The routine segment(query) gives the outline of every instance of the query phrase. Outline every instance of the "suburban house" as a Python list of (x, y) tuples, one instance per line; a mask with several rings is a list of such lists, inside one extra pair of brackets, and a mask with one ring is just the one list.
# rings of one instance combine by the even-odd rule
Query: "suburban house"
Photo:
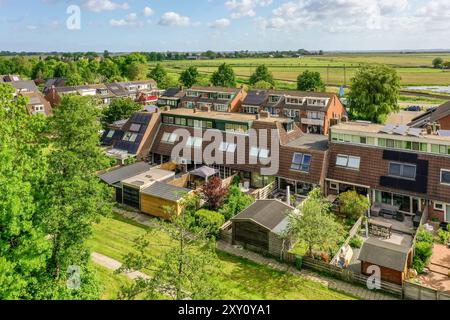
[(104, 132), (101, 139), (102, 145), (106, 147), (106, 154), (122, 162), (129, 158), (136, 158), (140, 160), (147, 158), (152, 140), (156, 134), (160, 120), (160, 114), (157, 112), (152, 113), (144, 112), (137, 112), (129, 119), (116, 122), (108, 127)]
[(438, 131), (440, 130), (447, 131), (447, 135), (450, 136), (450, 101), (434, 109), (432, 109), (421, 115), (413, 119), (409, 126), (417, 128), (427, 128), (428, 131), (433, 130), (433, 129)]
[(245, 98), (242, 103), (241, 110), (239, 110), (243, 113), (252, 114), (257, 114), (264, 110), (264, 109), (268, 102), (269, 96), (268, 91), (264, 90), (250, 90)]
[[(328, 140), (325, 136), (304, 134), (290, 118), (275, 118), (265, 113), (254, 115), (239, 113), (228, 113), (213, 111), (181, 108), (173, 110), (161, 112), (161, 124), (150, 149), (149, 160), (156, 165), (172, 161), (184, 164), (186, 172), (205, 165), (218, 169), (221, 178), (225, 179), (236, 174), (240, 175), (241, 179), (252, 188), (257, 189), (270, 185), (281, 190), (286, 190), (289, 186), (291, 192), (300, 196), (306, 196), (314, 187), (322, 184), (325, 177), (325, 163), (328, 145)], [(218, 147), (219, 153), (212, 163), (203, 163), (203, 159), (199, 160), (194, 157), (198, 153), (202, 154), (211, 142), (202, 139), (198, 133), (202, 133), (211, 128), (220, 135), (223, 142)], [(191, 150), (190, 155), (178, 153), (173, 154), (173, 149), (182, 138), (174, 132), (178, 129), (185, 129), (189, 136), (183, 139), (186, 149)], [(261, 169), (271, 167), (266, 162), (272, 158), (279, 164), (274, 175), (261, 176)], [(259, 137), (262, 132), (269, 132), (266, 143)], [(233, 141), (227, 141), (226, 136), (232, 137)], [(277, 145), (277, 149), (272, 143), (272, 137)], [(241, 146), (246, 146), (244, 151)]]
[(156, 84), (152, 79), (147, 81), (119, 82), (108, 84), (97, 84), (74, 86), (65, 86), (59, 87), (53, 86), (46, 90), (45, 98), (51, 103), (52, 107), (57, 106), (60, 102), (62, 97), (67, 94), (77, 94), (83, 96), (94, 96), (99, 99), (99, 103), (103, 105), (107, 105), (111, 103), (111, 101), (117, 98), (129, 98), (137, 100), (143, 97), (147, 100), (147, 97), (159, 96), (160, 90), (156, 89)]
[(17, 75), (0, 75), (0, 83), (5, 82), (10, 82), (21, 81), (22, 79)]
[(208, 108), (213, 111), (224, 112), (238, 112), (241, 105), (242, 99), (247, 95), (243, 88), (206, 87), (195, 86), (186, 90), (185, 96), (181, 98), (181, 107), (192, 109), (199, 109)]
[(329, 127), (347, 117), (347, 113), (337, 95), (329, 93), (303, 92), (301, 91), (253, 90), (248, 93), (242, 104), (241, 112), (255, 114), (261, 111), (265, 111), (276, 117), (287, 117), (292, 119), (297, 123), (303, 132), (317, 134), (328, 134)]
[(143, 162), (139, 162), (134, 164), (113, 170), (100, 175), (100, 179), (115, 189), (115, 200), (119, 203), (126, 205), (139, 210), (140, 212), (168, 220), (171, 213), (166, 210), (171, 207), (177, 215), (181, 212), (181, 207), (180, 202), (186, 194), (191, 192), (192, 190), (180, 187), (169, 183), (175, 178), (175, 172), (163, 169), (160, 167), (152, 167), (147, 163)]
[(28, 98), (28, 102), (27, 107), (29, 113), (34, 115), (35, 114), (42, 114), (48, 116), (52, 114), (52, 108), (50, 104), (44, 97), (40, 92), (23, 92), (25, 93), (20, 93), (20, 95)]
[(57, 78), (49, 78), (45, 83), (43, 92), (45, 96), (51, 88), (52, 89), (54, 87), (65, 87), (67, 79), (59, 77), (55, 77)]
[(289, 214), (296, 209), (290, 206), (285, 203), (278, 200), (258, 200), (231, 220), (232, 245), (240, 245), (247, 249), (280, 258), (282, 258), (284, 253), (288, 252), (294, 244), (290, 238), (285, 235), (288, 226)]
[(182, 89), (178, 88), (168, 88), (159, 98), (157, 104), (160, 107), (178, 108), (180, 106), (181, 100), (185, 95), (186, 93)]
[(350, 189), (355, 189), (360, 193), (368, 196), (373, 204), (392, 206), (411, 219), (426, 211), (430, 219), (435, 218), (445, 222), (450, 222), (450, 138), (441, 136), (436, 132), (429, 133), (425, 130), (401, 125), (381, 125), (362, 122), (350, 122), (337, 124), (331, 128), (326, 189), (327, 194), (338, 194)]
[(139, 162), (126, 166), (121, 167), (102, 174), (98, 177), (104, 182), (115, 189), (115, 199), (118, 203), (122, 203), (123, 194), (122, 189), (121, 181), (131, 178), (131, 177), (139, 175), (150, 170), (151, 166), (145, 162)]
[(21, 80), (17, 81), (13, 81), (8, 83), (13, 86), (16, 90), (16, 94), (25, 93), (34, 93), (39, 92), (39, 91), (34, 81), (30, 80)]

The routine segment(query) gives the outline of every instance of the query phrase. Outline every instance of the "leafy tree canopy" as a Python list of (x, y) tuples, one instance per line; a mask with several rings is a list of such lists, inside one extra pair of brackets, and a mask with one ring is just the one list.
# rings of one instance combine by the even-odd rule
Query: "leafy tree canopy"
[(374, 122), (383, 123), (391, 112), (398, 112), (400, 108), (398, 103), (401, 79), (394, 68), (383, 65), (376, 65), (374, 66), (366, 66), (359, 68), (351, 82), (350, 91), (348, 98), (348, 103), (351, 115), (357, 119), (366, 120)]
[(211, 82), (214, 86), (229, 87), (236, 87), (236, 80), (233, 68), (229, 65), (225, 63), (221, 65), (220, 65), (217, 71), (215, 71), (211, 77)]
[(313, 91), (320, 92), (325, 91), (325, 85), (322, 80), (319, 72), (315, 72), (307, 70), (298, 76), (297, 81), (297, 89), (301, 91)]
[(268, 69), (266, 65), (259, 65), (256, 70), (251, 76), (249, 82), (250, 85), (254, 85), (259, 82), (263, 81), (272, 85), (272, 86), (275, 84), (272, 72)]

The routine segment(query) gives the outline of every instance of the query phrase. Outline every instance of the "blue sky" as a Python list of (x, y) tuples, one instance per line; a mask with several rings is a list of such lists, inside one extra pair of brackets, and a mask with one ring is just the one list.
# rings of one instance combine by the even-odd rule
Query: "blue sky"
[[(242, 50), (293, 50), (304, 48), (311, 50), (391, 50), (414, 49), (450, 49), (450, 0), (444, 0), (28, 0), (24, 1), (0, 0), (0, 50), (21, 51), (115, 51), (201, 51), (210, 49), (223, 51)], [(79, 6), (81, 14), (81, 29), (69, 30), (67, 26), (67, 8), (71, 5)]]

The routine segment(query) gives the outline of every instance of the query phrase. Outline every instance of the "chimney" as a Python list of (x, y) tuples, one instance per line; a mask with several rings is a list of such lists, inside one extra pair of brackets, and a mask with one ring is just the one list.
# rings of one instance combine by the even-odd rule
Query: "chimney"
[(195, 107), (194, 106), (193, 111), (194, 114), (197, 113), (197, 108)]
[(260, 120), (261, 116), (259, 113), (257, 114), (256, 115), (256, 120)]
[(427, 124), (426, 129), (427, 134), (430, 135), (433, 133), (433, 128), (431, 124)]

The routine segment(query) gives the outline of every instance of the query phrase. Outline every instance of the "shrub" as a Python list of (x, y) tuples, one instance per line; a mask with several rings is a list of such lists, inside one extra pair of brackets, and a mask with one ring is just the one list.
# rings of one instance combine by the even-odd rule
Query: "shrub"
[(362, 239), (358, 236), (356, 236), (352, 238), (350, 242), (350, 246), (353, 248), (359, 248), (357, 249), (361, 248), (362, 244)]
[(419, 259), (414, 258), (413, 265), (413, 269), (415, 269), (416, 270), (418, 274), (423, 274), (425, 266), (423, 262)]
[(449, 242), (450, 238), (450, 232), (446, 231), (442, 229), (439, 229), (437, 236), (438, 237), (438, 241), (443, 244), (447, 244)]
[(417, 242), (425, 242), (431, 244), (433, 243), (434, 239), (432, 233), (429, 232), (422, 227), (421, 226), (417, 233), (417, 239), (416, 237)]
[(206, 230), (208, 235), (217, 237), (219, 234), (220, 227), (224, 224), (225, 220), (224, 216), (217, 212), (204, 209), (200, 209), (195, 214), (195, 218), (196, 226), (202, 228)]
[(357, 219), (363, 215), (370, 207), (369, 201), (366, 197), (359, 194), (356, 191), (352, 190), (346, 192), (339, 195), (339, 199), (341, 206), (341, 212), (348, 217), (352, 218)]
[(253, 197), (247, 194), (243, 193), (238, 185), (232, 185), (229, 190), (228, 195), (223, 206), (219, 211), (225, 218), (227, 221), (244, 210), (248, 207), (255, 201)]
[(415, 258), (419, 259), (420, 260), (425, 264), (423, 265), (428, 265), (428, 264), (433, 253), (433, 245), (432, 243), (424, 242), (418, 242), (416, 243), (415, 252)]

